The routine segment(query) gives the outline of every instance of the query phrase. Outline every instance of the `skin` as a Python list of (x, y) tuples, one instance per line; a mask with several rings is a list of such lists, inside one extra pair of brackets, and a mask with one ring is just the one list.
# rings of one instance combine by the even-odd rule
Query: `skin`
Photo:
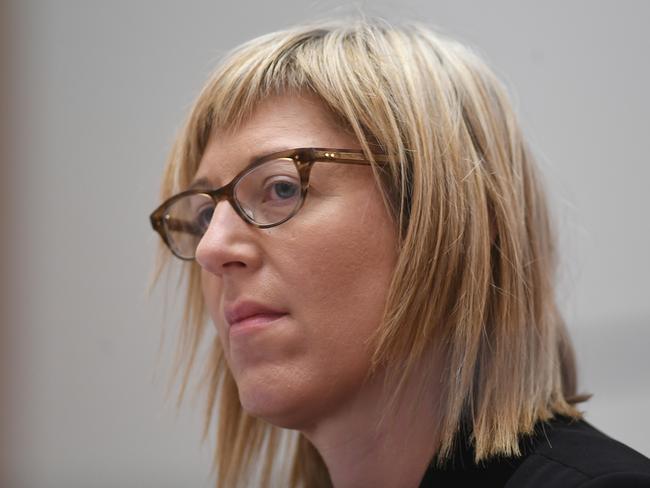
[[(434, 393), (417, 404), (411, 387), (404, 396), (404, 405), (423, 405), (408, 415), (394, 415), (378, 430), (374, 428), (385, 401), (381, 386), (382, 374), (364, 384), (371, 360), (370, 335), (379, 325), (396, 257), (397, 229), (384, 206), (370, 167), (317, 162), (312, 172), (309, 192), (301, 210), (291, 220), (270, 229), (259, 229), (244, 222), (225, 201), (216, 206), (209, 228), (197, 248), (196, 259), (202, 269), (202, 289), (208, 310), (221, 341), (245, 412), (281, 427), (300, 430), (318, 450), (326, 464), (335, 487), (416, 487), (433, 453), (434, 429), (432, 411)], [(206, 177), (214, 188), (225, 184), (254, 158), (280, 150), (303, 147), (360, 148), (355, 138), (335, 125), (333, 119), (316, 98), (310, 96), (286, 95), (267, 98), (237, 131), (214, 131), (201, 161), (195, 178)], [(244, 335), (230, 336), (223, 307), (245, 297), (286, 311), (288, 315), (266, 328)]]

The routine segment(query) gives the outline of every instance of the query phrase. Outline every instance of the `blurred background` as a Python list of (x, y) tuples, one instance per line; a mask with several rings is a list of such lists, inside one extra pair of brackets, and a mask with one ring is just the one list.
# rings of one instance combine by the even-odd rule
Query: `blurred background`
[(332, 1), (163, 1), (13, 0), (1, 7), (3, 112), (2, 181), (3, 326), (2, 332), (4, 477), (7, 487), (209, 487), (212, 440), (201, 446), (202, 402), (191, 398), (177, 411), (174, 394), (166, 392), (179, 316), (175, 278), (147, 294), (158, 239), (149, 226), (148, 215), (156, 205), (162, 168), (174, 135), (212, 67), (224, 52), (250, 38), (308, 19), (361, 11), (394, 19), (420, 19), (477, 49), (506, 84), (545, 175), (560, 235), (562, 263), (558, 295), (577, 349), (582, 390), (595, 394), (583, 407), (588, 421), (605, 432), (650, 456), (650, 363), (650, 257), (648, 132), (650, 69), (648, 62), (650, 3), (610, 1), (563, 2), (390, 0), (357, 2), (354, 6)]

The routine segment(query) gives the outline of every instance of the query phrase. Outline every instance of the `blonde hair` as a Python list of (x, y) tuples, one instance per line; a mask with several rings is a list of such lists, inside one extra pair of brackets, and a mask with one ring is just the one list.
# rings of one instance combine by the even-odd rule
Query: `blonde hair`
[[(387, 206), (399, 231), (399, 254), (382, 321), (375, 336), (372, 372), (384, 365), (395, 388), (389, 405), (395, 405), (406, 382), (425, 353), (435, 348), (445, 367), (440, 380), (432, 374), (425, 380), (440, 382), (439, 442), (435, 456), (439, 465), (450, 459), (459, 435), (471, 436), (477, 462), (496, 455), (519, 456), (519, 435), (531, 433), (536, 422), (558, 415), (581, 418), (574, 404), (589, 397), (576, 395), (576, 372), (572, 347), (554, 299), (555, 244), (539, 175), (505, 91), (490, 69), (468, 48), (416, 24), (392, 26), (379, 19), (347, 19), (300, 26), (259, 37), (237, 48), (221, 63), (202, 90), (172, 150), (162, 184), (162, 199), (188, 187), (214, 128), (237, 128), (267, 95), (306, 92), (318, 96), (344, 128), (354, 133), (370, 159), (377, 148), (393, 157), (383, 171), (372, 165)], [(205, 376), (208, 395), (204, 437), (218, 412), (217, 447), (214, 460), (219, 486), (246, 486), (257, 462), (263, 458), (262, 483), (268, 486), (282, 445), (294, 450), (290, 479), (280, 484), (294, 486), (331, 486), (327, 470), (316, 449), (299, 433), (287, 433), (243, 412), (219, 339), (213, 339)], [(186, 310), (178, 344), (184, 366), (182, 398), (207, 321), (200, 285), (200, 268), (194, 262), (185, 264), (187, 283)]]

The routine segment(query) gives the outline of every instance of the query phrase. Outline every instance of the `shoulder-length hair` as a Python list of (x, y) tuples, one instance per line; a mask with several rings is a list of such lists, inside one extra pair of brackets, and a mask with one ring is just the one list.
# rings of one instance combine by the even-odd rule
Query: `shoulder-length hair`
[[(426, 352), (435, 349), (444, 366), (441, 376), (428, 376), (440, 388), (439, 435), (435, 458), (440, 465), (451, 458), (460, 433), (473, 441), (476, 462), (496, 455), (519, 456), (519, 436), (533, 431), (534, 424), (559, 414), (580, 419), (575, 404), (589, 397), (577, 395), (574, 353), (554, 297), (555, 243), (540, 177), (504, 88), (489, 68), (468, 48), (417, 24), (393, 26), (381, 20), (349, 19), (300, 26), (259, 37), (233, 50), (215, 70), (196, 101), (171, 153), (162, 184), (162, 199), (188, 187), (214, 128), (237, 128), (267, 95), (308, 92), (318, 97), (345, 129), (356, 135), (369, 160), (377, 149), (392, 156), (389, 166), (372, 168), (399, 235), (399, 253), (382, 320), (374, 338), (373, 370), (385, 365), (394, 389), (389, 405), (396, 405), (407, 379)], [(235, 383), (225, 361), (220, 341), (214, 338), (204, 378), (207, 395), (204, 439), (217, 417), (217, 447), (214, 460), (219, 486), (245, 486), (257, 465), (264, 484), (268, 484), (278, 464), (280, 453), (293, 459), (285, 483), (291, 486), (331, 486), (326, 467), (314, 447), (299, 432), (288, 433), (242, 411)], [(207, 321), (200, 286), (200, 268), (194, 263), (186, 263), (187, 292), (185, 314), (178, 345), (184, 373), (179, 399), (183, 395)]]

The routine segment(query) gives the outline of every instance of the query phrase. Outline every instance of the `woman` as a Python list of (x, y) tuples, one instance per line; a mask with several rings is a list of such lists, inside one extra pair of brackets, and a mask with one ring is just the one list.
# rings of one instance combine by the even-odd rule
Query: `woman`
[(178, 345), (186, 358), (185, 385), (206, 325), (206, 310), (215, 328), (206, 378), (208, 400), (205, 433), (213, 417), (218, 419), (215, 463), (219, 486), (394, 487), (478, 485), (487, 486), (650, 486), (649, 460), (605, 436), (586, 423), (576, 405), (589, 397), (577, 394), (573, 350), (554, 300), (555, 245), (537, 170), (504, 91), (489, 69), (469, 49), (417, 25), (394, 27), (375, 20), (350, 20), (303, 26), (254, 39), (228, 55), (204, 87), (171, 154), (162, 187), (163, 202), (150, 219), (171, 252), (187, 262), (186, 322)]

